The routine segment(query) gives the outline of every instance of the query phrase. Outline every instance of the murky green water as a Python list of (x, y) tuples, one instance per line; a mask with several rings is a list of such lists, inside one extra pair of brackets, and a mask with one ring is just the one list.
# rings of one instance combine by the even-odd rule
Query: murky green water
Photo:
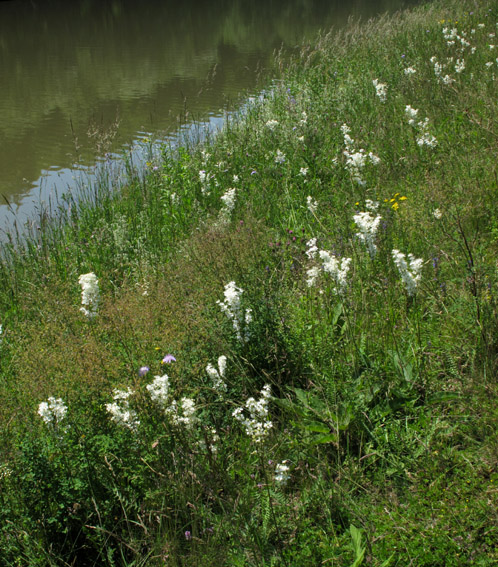
[[(179, 115), (198, 120), (220, 115), (221, 109), (235, 106), (243, 95), (255, 91), (258, 73), (267, 66), (274, 49), (295, 46), (321, 29), (338, 28), (351, 16), (365, 18), (415, 4), (417, 0), (263, 0), (219, 0), (215, 2), (185, 0), (181, 3), (167, 0), (12, 0), (0, 2), (0, 194), (11, 206), (0, 205), (0, 229), (5, 228), (5, 218), (14, 212), (30, 216), (34, 200), (62, 185), (70, 189), (74, 175), (71, 171), (90, 165), (107, 151), (129, 146), (149, 134), (159, 135), (176, 130)], [(113, 138), (109, 132), (119, 123)]]

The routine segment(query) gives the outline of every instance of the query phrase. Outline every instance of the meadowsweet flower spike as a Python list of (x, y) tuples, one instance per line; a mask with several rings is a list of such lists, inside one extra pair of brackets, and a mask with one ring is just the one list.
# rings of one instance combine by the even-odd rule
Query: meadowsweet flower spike
[(383, 83), (381, 83), (378, 79), (374, 79), (372, 82), (376, 90), (376, 94), (378, 98), (379, 98), (381, 102), (386, 102), (387, 96), (387, 85)]
[(164, 410), (169, 400), (169, 378), (166, 374), (162, 376), (155, 376), (153, 382), (147, 385), (146, 388), (150, 395), (152, 401), (159, 405)]
[(48, 401), (39, 403), (38, 412), (45, 424), (49, 426), (58, 426), (65, 416), (67, 412), (67, 407), (61, 398), (48, 397)]
[(224, 195), (220, 198), (223, 204), (222, 208), (220, 211), (220, 220), (224, 222), (228, 222), (233, 211), (235, 207), (236, 199), (236, 188), (231, 188), (226, 191)]
[(408, 263), (406, 260), (406, 256), (397, 249), (392, 249), (392, 256), (395, 264), (405, 285), (408, 295), (412, 297), (416, 293), (418, 284), (421, 278), (421, 270), (423, 263), (423, 259), (416, 259), (412, 254), (408, 254)]
[[(232, 416), (244, 426), (247, 434), (256, 443), (260, 443), (268, 434), (273, 425), (269, 418), (268, 406), (271, 395), (271, 389), (270, 385), (266, 385), (261, 392), (261, 397), (258, 401), (251, 397), (247, 400), (244, 408), (240, 407), (232, 412)], [(250, 417), (243, 415), (246, 409)]]
[(376, 245), (374, 241), (381, 219), (381, 215), (373, 216), (369, 211), (356, 214), (353, 218), (359, 230), (356, 234), (359, 240), (365, 244), (372, 259), (376, 255), (377, 249)]
[(82, 288), (82, 306), (80, 310), (86, 317), (90, 319), (96, 316), (97, 312), (100, 294), (98, 284), (98, 280), (95, 274), (92, 272), (80, 276), (78, 281)]
[(347, 276), (350, 266), (351, 258), (343, 258), (340, 262), (336, 257), (331, 255), (328, 251), (320, 250), (319, 256), (323, 263), (323, 270), (331, 275), (336, 284), (335, 291), (337, 293), (343, 293), (347, 286)]
[(223, 355), (218, 358), (218, 370), (210, 364), (207, 365), (206, 370), (207, 373), (213, 382), (213, 386), (218, 392), (227, 391), (227, 386), (223, 379), (225, 374), (227, 360), (226, 356)]
[(247, 342), (250, 337), (250, 333), (249, 326), (252, 321), (252, 308), (246, 308), (244, 313), (241, 302), (241, 297), (244, 292), (244, 290), (236, 286), (235, 282), (233, 281), (226, 284), (224, 294), (225, 298), (224, 302), (219, 301), (216, 302), (222, 310), (232, 322), (238, 341)]
[(121, 425), (135, 431), (140, 423), (137, 416), (136, 412), (130, 408), (129, 398), (133, 393), (129, 387), (126, 391), (115, 389), (113, 397), (114, 402), (106, 404), (106, 409), (111, 416), (111, 419), (119, 425)]

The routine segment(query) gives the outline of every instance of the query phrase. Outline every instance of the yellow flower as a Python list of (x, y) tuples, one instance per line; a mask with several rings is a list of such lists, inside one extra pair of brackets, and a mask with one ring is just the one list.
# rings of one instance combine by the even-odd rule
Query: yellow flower
[(405, 196), (403, 196), (398, 200), (403, 201), (407, 199), (407, 197)]
[(399, 208), (399, 204), (400, 203), (396, 202), (392, 205), (392, 209), (395, 210), (397, 210)]

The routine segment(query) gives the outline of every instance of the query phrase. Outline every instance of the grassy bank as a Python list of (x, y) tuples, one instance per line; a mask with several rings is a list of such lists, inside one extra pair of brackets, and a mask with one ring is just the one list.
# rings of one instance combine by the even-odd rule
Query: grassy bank
[(492, 565), (498, 563), (497, 320), (498, 281), (497, 158), (498, 3), (447, 0), (318, 38), (290, 62), (276, 58), (277, 79), (263, 101), (254, 101), (215, 138), (168, 152), (143, 175), (133, 174), (125, 192), (117, 197), (103, 179), (90, 198), (68, 206), (60, 224), (45, 221), (22, 249), (7, 245), (0, 269), (0, 412), (2, 460), (0, 464), (0, 558), (3, 565), (229, 566)]

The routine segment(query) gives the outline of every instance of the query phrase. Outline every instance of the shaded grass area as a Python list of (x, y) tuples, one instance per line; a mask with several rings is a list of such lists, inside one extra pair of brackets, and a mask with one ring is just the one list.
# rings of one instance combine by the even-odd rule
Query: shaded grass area
[[(0, 558), (10, 565), (428, 565), (496, 564), (498, 476), (496, 390), (497, 330), (496, 95), (498, 3), (439, 2), (318, 38), (291, 60), (276, 56), (274, 82), (261, 101), (253, 101), (215, 137), (168, 151), (141, 176), (130, 167), (130, 182), (119, 196), (103, 181), (86, 200), (72, 203), (59, 223), (48, 222), (20, 248), (12, 241), (0, 266), (0, 343), (2, 449), (0, 506)], [(99, 301), (92, 319), (82, 314), (79, 276), (87, 272), (97, 275)]]

